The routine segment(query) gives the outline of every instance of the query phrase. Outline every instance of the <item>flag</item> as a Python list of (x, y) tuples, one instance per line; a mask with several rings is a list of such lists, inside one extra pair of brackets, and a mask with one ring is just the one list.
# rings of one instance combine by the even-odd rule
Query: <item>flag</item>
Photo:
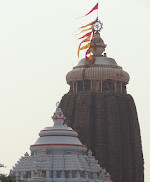
[(90, 37), (85, 38), (79, 45), (78, 50), (78, 56), (79, 58), (79, 54), (80, 48), (82, 43), (90, 41)]
[(94, 29), (94, 25), (92, 26), (91, 27), (81, 31), (80, 33), (82, 33), (92, 29), (93, 30)]
[(92, 31), (90, 32), (89, 32), (83, 36), (78, 39), (80, 39), (91, 36), (91, 34), (94, 32)]
[(84, 28), (88, 26), (93, 25), (96, 23), (96, 20), (88, 24), (81, 27), (79, 28)]
[(90, 43), (87, 44), (79, 49), (78, 50), (78, 57), (79, 55), (79, 51), (85, 49), (90, 48)]
[(81, 50), (86, 49), (90, 47), (90, 43), (89, 43), (84, 46), (79, 49)]
[(75, 35), (79, 35), (81, 33), (85, 32), (89, 30), (93, 30), (94, 29), (94, 25), (89, 28), (83, 30), (79, 33)]
[(85, 16), (86, 16), (93, 12), (93, 11), (98, 9), (98, 2), (93, 8), (92, 10), (88, 12)]
[(90, 55), (90, 47), (86, 52), (86, 57), (89, 53)]
[(88, 60), (93, 61), (93, 58), (91, 54), (89, 57), (87, 57)]
[(82, 50), (89, 48), (90, 48), (90, 43), (89, 43), (84, 46), (78, 49), (78, 57), (79, 55), (79, 51)]
[[(91, 53), (90, 48), (86, 51), (85, 57), (86, 56), (86, 59), (92, 61), (93, 59), (92, 55), (89, 53)], [(87, 55), (90, 54), (89, 57)]]

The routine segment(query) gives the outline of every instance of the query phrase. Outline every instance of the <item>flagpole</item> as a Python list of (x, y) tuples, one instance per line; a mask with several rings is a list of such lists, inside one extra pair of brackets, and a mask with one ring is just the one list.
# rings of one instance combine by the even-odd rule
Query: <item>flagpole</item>
[[(98, 8), (97, 10), (97, 19), (98, 17)], [(98, 3), (99, 3), (99, 2), (98, 1)]]
[[(101, 1), (98, 0), (97, 4), (98, 2), (98, 7), (99, 9), (99, 2)], [(97, 10), (97, 20), (98, 18), (98, 9)]]

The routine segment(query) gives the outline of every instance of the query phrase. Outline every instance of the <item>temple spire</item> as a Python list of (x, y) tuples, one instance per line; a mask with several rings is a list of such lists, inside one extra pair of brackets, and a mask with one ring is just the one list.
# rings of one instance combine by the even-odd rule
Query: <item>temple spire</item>
[(61, 109), (61, 107), (60, 109), (58, 105), (56, 109), (56, 110), (52, 118), (54, 122), (54, 125), (63, 125), (65, 118)]

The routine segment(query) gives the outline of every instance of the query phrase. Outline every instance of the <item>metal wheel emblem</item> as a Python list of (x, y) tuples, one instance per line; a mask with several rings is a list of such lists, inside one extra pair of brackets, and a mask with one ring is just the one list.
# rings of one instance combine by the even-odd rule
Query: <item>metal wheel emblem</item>
[(101, 32), (99, 31), (101, 31), (103, 27), (103, 23), (99, 20), (97, 20), (97, 22), (95, 24), (94, 30), (97, 31)]

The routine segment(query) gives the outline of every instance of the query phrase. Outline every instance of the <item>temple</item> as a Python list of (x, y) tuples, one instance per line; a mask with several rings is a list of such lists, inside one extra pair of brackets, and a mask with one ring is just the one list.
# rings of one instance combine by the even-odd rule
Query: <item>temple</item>
[[(93, 22), (95, 23), (89, 30), (94, 26), (94, 29), (82, 37), (92, 36), (92, 37), (89, 43), (78, 50), (81, 50), (87, 47), (88, 48), (85, 58), (81, 59), (73, 69), (67, 73), (66, 80), (70, 88), (68, 93), (63, 96), (59, 106), (53, 116), (54, 123), (54, 127), (47, 127), (39, 133), (39, 137), (35, 144), (30, 146), (31, 154), (30, 156), (27, 152), (17, 163), (11, 172), (19, 179), (24, 179), (30, 182), (43, 182), (41, 181), (54, 182), (109, 182), (144, 182), (144, 166), (140, 130), (136, 108), (134, 101), (131, 95), (127, 93), (127, 89), (126, 87), (130, 79), (129, 75), (113, 58), (109, 58), (105, 52), (106, 45), (101, 37), (100, 32), (102, 28), (102, 23), (97, 19)], [(96, 5), (92, 11), (98, 7)], [(86, 38), (83, 42), (89, 40)], [(110, 173), (106, 173), (107, 169)]]
[(92, 62), (85, 58), (81, 59), (77, 65), (72, 70), (67, 73), (66, 80), (70, 88), (69, 92), (63, 96), (60, 105), (67, 118), (66, 123), (78, 132), (80, 140), (83, 144), (87, 145), (88, 149), (92, 149), (94, 157), (98, 160), (102, 167), (107, 169), (111, 173), (113, 181), (118, 182), (144, 182), (144, 175), (143, 158), (141, 142), (140, 130), (136, 108), (134, 101), (131, 95), (127, 93), (126, 85), (129, 83), (129, 74), (120, 67), (113, 58), (109, 58), (105, 52), (106, 46), (100, 35), (101, 23), (93, 31), (93, 37), (90, 43), (90, 47), (92, 54)]
[(78, 138), (78, 133), (63, 123), (65, 118), (62, 112), (61, 108), (57, 107), (55, 112), (53, 116), (54, 126), (52, 127), (47, 127), (39, 133), (39, 137), (35, 143), (35, 144), (30, 146), (31, 156), (27, 153), (19, 160), (15, 166), (11, 171), (18, 179), (25, 180), (29, 182), (62, 182), (66, 181), (71, 182), (90, 182), (94, 181), (99, 182), (112, 182), (110, 174), (100, 167), (97, 160), (92, 156), (92, 150), (87, 150), (86, 146), (82, 144)]

